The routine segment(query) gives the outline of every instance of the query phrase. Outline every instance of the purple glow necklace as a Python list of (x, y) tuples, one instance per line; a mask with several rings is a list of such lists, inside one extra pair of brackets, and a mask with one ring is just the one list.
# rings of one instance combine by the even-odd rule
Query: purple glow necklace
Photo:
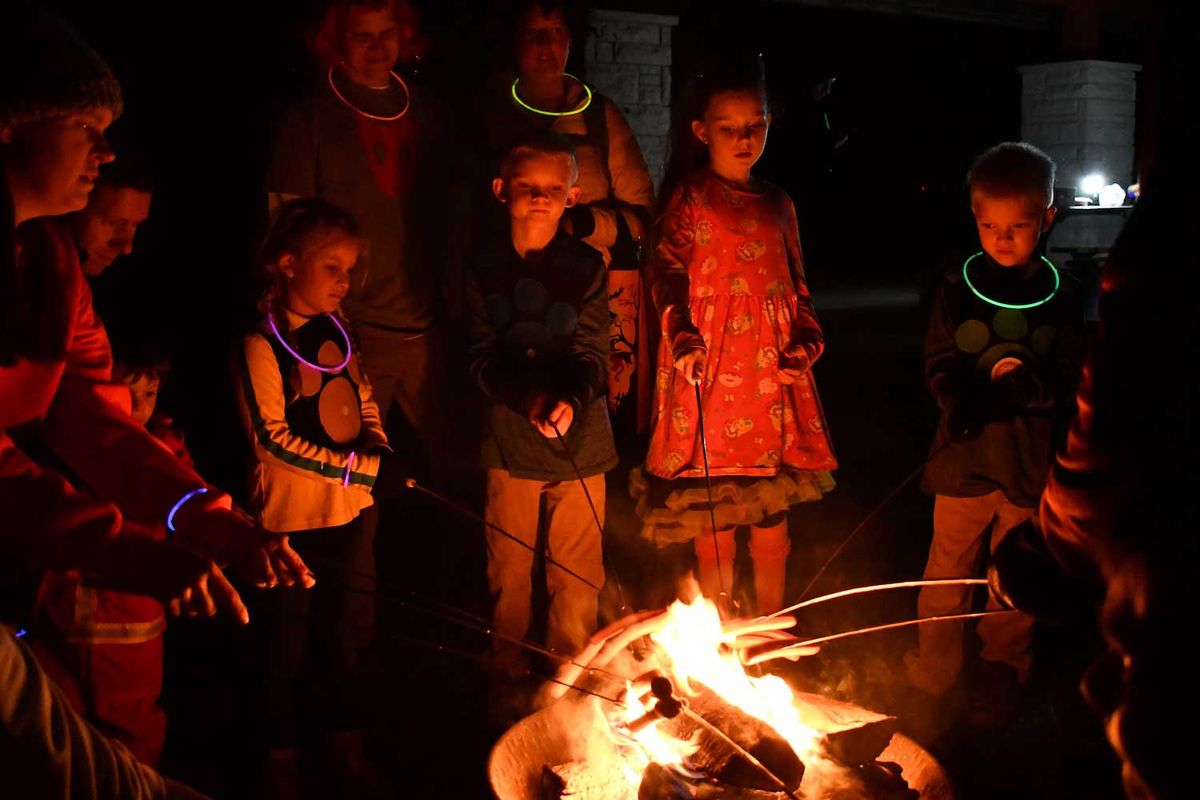
[(335, 367), (325, 367), (307, 360), (294, 349), (289, 344), (279, 331), (272, 314), (268, 312), (267, 317), (272, 331), (279, 342), (292, 356), (302, 363), (314, 369), (324, 373), (333, 374), (340, 373), (348, 365), (352, 355), (352, 349), (349, 335), (334, 314), (326, 314), (341, 333), (345, 342), (345, 359)]

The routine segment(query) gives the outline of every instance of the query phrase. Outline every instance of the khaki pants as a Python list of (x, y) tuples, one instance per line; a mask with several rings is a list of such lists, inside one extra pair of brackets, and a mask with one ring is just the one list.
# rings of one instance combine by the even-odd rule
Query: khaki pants
[[(537, 547), (539, 524), (545, 527), (547, 555), (600, 588), (604, 582), (601, 533), (578, 480), (548, 482), (516, 478), (504, 470), (488, 469), (485, 518), (532, 547)], [(493, 622), (497, 631), (515, 639), (526, 639), (531, 624), (532, 574), (535, 554), (489, 527), (487, 531), (489, 587), (495, 599)], [(597, 624), (598, 591), (552, 563), (546, 563), (546, 583), (550, 600), (546, 647), (571, 657), (587, 643)], [(497, 668), (517, 676), (525, 671), (524, 653), (517, 646), (498, 638), (493, 640)], [(603, 473), (584, 479), (603, 526), (604, 516), (605, 480)]]
[[(934, 532), (924, 577), (928, 579), (968, 577), (977, 574), (980, 550), (988, 528), (992, 525), (991, 544), (992, 551), (1008, 531), (1032, 517), (1036, 509), (1014, 506), (999, 490), (984, 496), (965, 498), (937, 495), (934, 508)], [(905, 663), (910, 683), (931, 694), (941, 694), (952, 686), (961, 670), (963, 659), (962, 641), (964, 626), (962, 620), (918, 625), (919, 648), (906, 654)], [(1012, 665), (1022, 683), (1027, 677), (1031, 663), (1029, 648), (1034, 619), (1026, 614), (1010, 613), (986, 617), (980, 620), (977, 631), (983, 642), (982, 659)], [(918, 597), (918, 617), (924, 617), (964, 613), (970, 610), (970, 586), (924, 587)], [(990, 596), (986, 607), (991, 611), (999, 606)]]

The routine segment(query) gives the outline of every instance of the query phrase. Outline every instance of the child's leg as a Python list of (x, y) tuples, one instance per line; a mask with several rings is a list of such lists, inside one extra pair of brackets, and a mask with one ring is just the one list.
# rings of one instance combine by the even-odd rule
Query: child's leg
[(105, 733), (126, 745), (138, 760), (152, 767), (156, 766), (164, 745), (167, 721), (165, 714), (158, 704), (162, 683), (163, 657), (163, 638), (161, 633), (146, 642), (115, 644), (92, 644), (90, 657), (92, 693), (92, 721)]
[[(935, 500), (933, 525), (934, 531), (924, 575), (926, 579), (969, 577), (976, 571), (983, 536), (1004, 497), (999, 491), (982, 497), (962, 498), (938, 495)], [(908, 653), (905, 658), (909, 680), (915, 686), (931, 694), (941, 694), (952, 686), (962, 666), (962, 621), (953, 621), (917, 625), (919, 648)], [(925, 617), (964, 613), (969, 607), (969, 586), (924, 587), (918, 598), (918, 617)]]
[[(1019, 681), (1024, 683), (1027, 678), (1032, 661), (1030, 646), (1034, 621), (1032, 616), (1022, 613), (1014, 613), (982, 618), (979, 622), (977, 630), (983, 644), (981, 655), (984, 660), (1007, 664), (1016, 670)], [(992, 533), (990, 545), (992, 552), (1004, 535), (1033, 516), (1036, 509), (1018, 507), (1006, 501), (997, 509), (997, 519)], [(989, 595), (988, 610), (1000, 608), (998, 602)]]
[(697, 578), (703, 595), (716, 603), (723, 591), (731, 599), (733, 591), (734, 563), (736, 552), (735, 527), (716, 532), (716, 543), (711, 532), (703, 532), (693, 541), (697, 560)]
[(788, 535), (786, 511), (765, 518), (751, 529), (749, 548), (754, 570), (757, 614), (769, 614), (783, 608), (787, 562), (790, 549), (790, 539)]
[[(513, 638), (524, 639), (529, 632), (531, 611), (531, 576), (534, 552), (512, 541), (489, 526), (486, 530), (489, 588), (494, 598), (493, 623), (497, 631)], [(488, 469), (485, 519), (532, 547), (536, 546), (542, 482), (515, 478), (505, 470)], [(492, 643), (496, 667), (513, 675), (523, 675), (527, 669), (524, 651), (512, 644), (495, 637)]]
[[(259, 631), (259, 643), (262, 655), (260, 661), (265, 745), (272, 750), (296, 747), (297, 741), (297, 706), (300, 701), (299, 687), (308, 645), (312, 591), (298, 586), (279, 586), (259, 593), (252, 614)], [(301, 532), (291, 536), (291, 544), (303, 556), (303, 538), (307, 532)]]
[[(545, 489), (547, 538), (550, 556), (597, 587), (603, 587), (605, 576), (602, 553), (602, 528), (605, 510), (605, 476), (601, 474), (584, 479), (596, 513), (592, 509), (578, 480), (549, 483)], [(550, 562), (546, 564), (546, 579), (550, 602), (547, 641), (548, 647), (566, 655), (574, 655), (586, 644), (597, 626), (598, 591)]]
[(345, 525), (305, 533), (306, 545), (300, 551), (302, 556), (323, 577), (312, 590), (309, 658), (314, 685), (302, 694), (313, 698), (308, 709), (322, 732), (355, 730), (359, 724), (360, 696), (356, 689), (361, 650), (362, 627), (367, 621), (356, 618), (358, 593), (353, 580), (365, 534), (363, 521), (360, 517)]

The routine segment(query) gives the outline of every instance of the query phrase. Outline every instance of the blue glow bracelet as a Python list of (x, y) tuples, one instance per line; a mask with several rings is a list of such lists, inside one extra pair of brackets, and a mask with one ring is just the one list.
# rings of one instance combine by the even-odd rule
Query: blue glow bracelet
[(189, 501), (197, 496), (208, 492), (208, 487), (200, 487), (187, 493), (180, 498), (169, 511), (166, 520), (167, 529), (172, 532), (176, 530), (174, 523), (174, 518), (180, 509)]

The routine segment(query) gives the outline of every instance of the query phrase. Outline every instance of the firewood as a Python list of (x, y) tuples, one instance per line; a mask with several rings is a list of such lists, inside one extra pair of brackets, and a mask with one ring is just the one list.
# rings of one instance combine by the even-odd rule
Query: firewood
[(832, 759), (848, 766), (859, 766), (873, 762), (887, 746), (898, 727), (898, 719), (856, 705), (827, 698), (819, 695), (797, 692), (795, 703), (804, 724), (824, 734), (825, 749)]
[(786, 796), (780, 792), (771, 792), (755, 789), (715, 785), (703, 782), (694, 782), (680, 776), (653, 762), (644, 773), (637, 800), (786, 800)]
[[(688, 698), (689, 708), (754, 756), (792, 791), (799, 787), (804, 773), (804, 765), (787, 741), (768, 724), (733, 706), (703, 684), (693, 683), (693, 688), (700, 690), (696, 696)], [(686, 740), (698, 736), (699, 749), (689, 760), (692, 767), (722, 784), (738, 787), (776, 791), (779, 786), (722, 739), (709, 731), (685, 714), (662, 722), (662, 729), (671, 736)]]
[(629, 800), (629, 781), (621, 771), (610, 768), (598, 768), (586, 761), (574, 761), (561, 764), (544, 766), (542, 774), (542, 800)]

